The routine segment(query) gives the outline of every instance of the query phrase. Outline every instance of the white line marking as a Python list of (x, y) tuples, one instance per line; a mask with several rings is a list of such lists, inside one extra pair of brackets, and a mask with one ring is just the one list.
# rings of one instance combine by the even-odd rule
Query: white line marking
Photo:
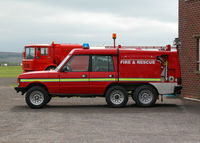
[(185, 99), (193, 101), (197, 101), (200, 102), (200, 100), (198, 99), (185, 97), (183, 98)]

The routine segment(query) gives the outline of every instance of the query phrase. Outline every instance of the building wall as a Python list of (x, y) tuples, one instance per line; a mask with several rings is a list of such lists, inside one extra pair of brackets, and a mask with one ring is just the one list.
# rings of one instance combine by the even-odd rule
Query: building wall
[(182, 83), (183, 87), (182, 94), (184, 96), (190, 96), (200, 98), (200, 72), (199, 72), (197, 67), (198, 67), (197, 61), (199, 60), (199, 48), (200, 28), (200, 0), (179, 0), (179, 36), (181, 43), (180, 56), (181, 60), (182, 76)]

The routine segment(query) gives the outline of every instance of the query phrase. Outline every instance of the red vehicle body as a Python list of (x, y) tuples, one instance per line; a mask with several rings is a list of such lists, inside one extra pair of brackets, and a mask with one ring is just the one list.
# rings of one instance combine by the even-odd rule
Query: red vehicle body
[(54, 42), (53, 41), (51, 45), (46, 44), (30, 45), (26, 45), (24, 49), (23, 56), (22, 64), (22, 68), (24, 72), (34, 71), (38, 71), (45, 70), (55, 69), (66, 56), (67, 55), (68, 55), (71, 50), (77, 48), (82, 48), (82, 45), (63, 44), (54, 44)]
[(43, 71), (23, 73), (18, 78), (18, 87), (15, 88), (17, 92), (21, 91), (22, 94), (26, 93), (26, 103), (32, 108), (40, 108), (46, 105), (54, 96), (63, 97), (70, 97), (74, 96), (87, 97), (97, 97), (95, 96), (105, 97), (107, 103), (112, 107), (122, 107), (126, 105), (130, 94), (138, 106), (153, 106), (160, 95), (171, 94), (176, 94), (180, 92), (181, 88), (181, 77), (178, 53), (176, 49), (172, 50), (168, 49), (167, 50), (159, 49), (144, 49), (139, 48), (133, 49), (122, 48), (118, 49), (110, 49), (74, 49), (69, 54), (55, 70), (51, 71)]

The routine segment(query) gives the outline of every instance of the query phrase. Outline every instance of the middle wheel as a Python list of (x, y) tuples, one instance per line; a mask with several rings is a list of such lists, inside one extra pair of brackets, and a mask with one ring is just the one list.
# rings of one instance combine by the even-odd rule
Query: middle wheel
[(107, 104), (111, 106), (112, 107), (123, 107), (127, 104), (128, 100), (128, 94), (127, 92), (123, 87), (119, 86), (114, 86), (112, 87), (111, 87), (107, 90), (106, 95), (105, 94)]

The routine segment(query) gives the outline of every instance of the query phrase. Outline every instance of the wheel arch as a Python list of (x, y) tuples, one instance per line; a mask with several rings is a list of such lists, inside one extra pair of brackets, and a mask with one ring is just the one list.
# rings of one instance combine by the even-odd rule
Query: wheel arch
[(33, 82), (35, 83), (31, 83), (25, 88), (25, 92), (23, 93), (26, 93), (30, 88), (35, 86), (39, 86), (43, 88), (49, 93), (48, 89), (44, 84), (37, 82)]
[(45, 69), (46, 70), (51, 67), (55, 67), (56, 69), (57, 65), (53, 64), (46, 66)]
[(138, 87), (143, 85), (147, 85), (152, 87), (152, 89), (153, 87), (159, 96), (159, 94), (158, 89), (153, 85), (150, 83), (112, 83), (110, 84), (106, 87), (106, 88), (104, 92), (104, 96), (105, 95), (108, 89), (113, 86), (120, 86), (124, 88), (126, 88), (124, 89), (128, 91), (129, 90), (134, 90)]
[(150, 84), (146, 84), (148, 85), (155, 89), (155, 90), (157, 93), (157, 95), (161, 95), (160, 94), (158, 90), (153, 84), (149, 83)]
[(155, 89), (155, 90), (158, 96), (159, 94), (158, 90), (153, 84), (149, 83), (144, 83), (146, 84), (142, 84), (139, 86), (145, 85), (149, 86)]
[(105, 95), (108, 89), (113, 86), (119, 86), (119, 83), (112, 83), (110, 84), (106, 87), (104, 91), (104, 95)]

